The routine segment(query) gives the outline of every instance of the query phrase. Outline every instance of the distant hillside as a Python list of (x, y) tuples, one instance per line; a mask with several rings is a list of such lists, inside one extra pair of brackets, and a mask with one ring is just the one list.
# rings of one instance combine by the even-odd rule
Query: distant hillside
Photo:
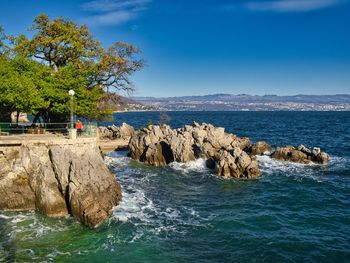
[(158, 110), (158, 108), (154, 106), (150, 105), (147, 105), (141, 102), (139, 102), (127, 97), (121, 96), (114, 94), (110, 94), (104, 98), (103, 101), (100, 102), (100, 106), (114, 111), (149, 111)]
[(134, 100), (147, 105), (152, 105), (167, 110), (311, 110), (322, 111), (331, 110), (346, 111), (350, 110), (350, 94), (324, 95), (300, 95), (288, 96), (266, 95), (262, 96), (242, 94), (237, 95), (227, 94), (212, 94), (214, 95), (194, 96), (168, 97), (166, 98), (142, 97), (135, 97)]

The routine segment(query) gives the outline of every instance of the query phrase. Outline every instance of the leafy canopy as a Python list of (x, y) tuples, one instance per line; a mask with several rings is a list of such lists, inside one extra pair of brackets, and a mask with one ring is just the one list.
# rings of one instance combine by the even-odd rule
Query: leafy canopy
[(135, 57), (140, 51), (133, 46), (122, 42), (118, 42), (106, 49), (102, 47), (100, 43), (89, 31), (85, 25), (80, 25), (66, 18), (58, 18), (51, 20), (47, 15), (43, 14), (36, 17), (31, 28), (33, 35), (30, 39), (23, 34), (9, 37), (11, 44), (8, 54), (2, 53), (4, 34), (0, 27), (0, 56), (2, 56), (0, 63), (0, 86), (1, 96), (0, 101), (3, 107), (10, 110), (18, 110), (32, 113), (42, 117), (47, 121), (63, 121), (68, 119), (69, 107), (69, 100), (68, 89), (74, 89), (76, 94), (75, 99), (75, 114), (91, 118), (100, 118), (111, 112), (107, 108), (101, 107), (100, 102), (105, 100), (110, 91), (115, 92), (119, 90), (130, 92), (134, 90), (130, 77), (143, 67), (143, 61)]

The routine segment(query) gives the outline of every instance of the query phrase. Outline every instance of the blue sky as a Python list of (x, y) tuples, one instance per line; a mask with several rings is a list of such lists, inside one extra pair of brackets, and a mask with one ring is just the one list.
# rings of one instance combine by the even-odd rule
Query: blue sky
[(23, 33), (31, 24), (35, 16), (41, 13), (47, 13), (52, 17), (63, 16), (88, 25), (93, 33), (106, 47), (116, 41), (124, 41), (138, 46), (142, 51), (141, 55), (147, 62), (147, 67), (132, 77), (137, 89), (136, 96), (165, 96), (198, 95), (221, 93), (241, 94), (242, 93), (263, 95), (268, 94), (288, 95), (299, 94), (329, 94), (350, 93), (350, 0), (177, 0), (97, 0), (91, 1), (57, 0), (14, 0), (1, 2), (0, 15), (0, 23), (9, 35)]

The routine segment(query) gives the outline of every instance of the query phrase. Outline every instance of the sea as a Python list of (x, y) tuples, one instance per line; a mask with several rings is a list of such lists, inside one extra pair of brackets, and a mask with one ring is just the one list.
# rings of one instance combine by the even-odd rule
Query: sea
[[(331, 161), (326, 165), (305, 165), (272, 160), (267, 156), (257, 157), (262, 174), (258, 180), (246, 180), (224, 179), (216, 176), (213, 170), (205, 168), (205, 161), (201, 159), (184, 164), (174, 163), (162, 168), (151, 167), (130, 159), (125, 152), (112, 152), (104, 159), (122, 186), (123, 200), (114, 210), (110, 219), (94, 229), (88, 229), (72, 219), (52, 219), (35, 212), (0, 213), (0, 262), (210, 262), (350, 262), (350, 112), (166, 112), (171, 117), (167, 124), (177, 128), (194, 121), (211, 123), (239, 136), (248, 136), (252, 142), (264, 140), (274, 147), (285, 145), (296, 145), (316, 146), (329, 153)], [(138, 129), (151, 123), (158, 124), (161, 117), (160, 112), (128, 112), (114, 114), (115, 120), (102, 123), (108, 125), (126, 122)]]

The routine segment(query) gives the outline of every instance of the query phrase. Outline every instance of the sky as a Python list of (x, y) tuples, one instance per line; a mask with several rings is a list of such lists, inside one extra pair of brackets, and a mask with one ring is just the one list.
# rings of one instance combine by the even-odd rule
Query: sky
[(66, 17), (82, 24), (87, 24), (93, 34), (107, 47), (118, 40), (138, 46), (143, 51), (139, 56), (146, 60), (146, 67), (132, 77), (137, 90), (134, 96), (149, 96), (160, 97), (190, 95), (202, 95), (219, 93), (261, 95), (270, 94), (284, 95), (307, 94), (350, 94), (350, 0), (158, 0), (13, 0), (0, 2), (0, 23), (5, 29), (5, 33), (15, 35), (27, 32), (35, 17), (43, 12), (51, 17)]

